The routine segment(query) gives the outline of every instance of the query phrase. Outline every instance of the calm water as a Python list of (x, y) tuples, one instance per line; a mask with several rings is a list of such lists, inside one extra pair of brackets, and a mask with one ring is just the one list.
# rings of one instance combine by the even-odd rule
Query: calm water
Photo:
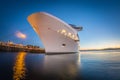
[(9, 52), (0, 52), (0, 80), (120, 80), (120, 51), (116, 50), (118, 51), (96, 51), (82, 52), (74, 54), (70, 54), (52, 55), (38, 54), (21, 52), (17, 53)]

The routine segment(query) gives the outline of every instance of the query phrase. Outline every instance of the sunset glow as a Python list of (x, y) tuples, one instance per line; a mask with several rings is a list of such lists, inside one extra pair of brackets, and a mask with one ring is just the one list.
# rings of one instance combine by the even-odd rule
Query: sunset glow
[(88, 44), (86, 48), (86, 45), (81, 48), (81, 50), (96, 49), (100, 49), (111, 48), (120, 48), (120, 41), (112, 41), (114, 42), (111, 41), (109, 42), (101, 42), (94, 44)]

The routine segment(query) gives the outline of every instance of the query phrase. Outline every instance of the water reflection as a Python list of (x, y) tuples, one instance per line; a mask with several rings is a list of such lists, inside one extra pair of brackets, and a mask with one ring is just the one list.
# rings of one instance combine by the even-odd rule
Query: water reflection
[(76, 55), (78, 55), (77, 63), (80, 68), (81, 65), (81, 57), (80, 52)]
[(17, 56), (16, 57), (15, 64), (13, 68), (13, 79), (16, 80), (20, 80), (24, 78), (25, 76), (26, 69), (25, 66), (25, 58), (27, 53), (23, 52), (19, 52)]
[[(94, 51), (80, 52), (80, 54), (66, 54), (54, 55), (36, 54), (27, 53), (27, 54), (23, 52), (18, 53), (8, 52), (0, 52), (0, 72), (3, 74), (0, 74), (0, 80), (38, 80), (120, 80), (120, 51), (116, 50), (112, 51)], [(13, 65), (14, 63), (14, 67), (13, 69)], [(27, 68), (27, 72), (26, 74), (26, 70)], [(17, 57), (16, 55), (17, 53)], [(14, 74), (13, 72), (14, 70)], [(82, 79), (81, 78), (82, 76)]]
[(44, 71), (45, 73), (44, 74), (48, 77), (55, 80), (57, 79), (58, 80), (72, 80), (76, 78), (79, 70), (80, 64), (80, 54), (78, 53), (74, 54), (68, 54), (54, 55), (47, 55), (45, 56), (44, 65)]
[[(25, 76), (26, 77), (26, 79), (33, 80), (41, 80), (39, 79), (46, 80), (75, 80), (77, 77), (78, 75), (80, 78), (79, 70), (80, 72), (80, 55), (79, 53), (71, 54), (64, 54), (54, 55), (32, 54), (28, 54), (28, 55), (26, 60), (27, 64), (25, 64), (25, 60), (26, 56), (27, 53), (23, 52), (21, 52), (17, 54), (14, 67), (13, 68), (14, 73), (13, 75), (13, 79), (16, 80), (22, 80), (20, 79), (24, 80)], [(26, 75), (26, 66), (30, 66), (28, 67), (27, 68), (29, 69), (27, 69), (29, 73), (27, 73), (27, 76), (24, 75)]]

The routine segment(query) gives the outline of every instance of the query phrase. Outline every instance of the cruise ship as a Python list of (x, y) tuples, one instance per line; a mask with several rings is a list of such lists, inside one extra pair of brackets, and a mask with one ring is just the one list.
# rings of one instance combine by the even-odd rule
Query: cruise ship
[(38, 13), (34, 13), (30, 15), (29, 15), (27, 19), (30, 24), (39, 37), (43, 44), (45, 49), (45, 52), (49, 54), (50, 53), (75, 53), (79, 51), (79, 43), (80, 39), (79, 41), (78, 31), (81, 31), (82, 29), (82, 27), (79, 27), (72, 24), (68, 24), (60, 19), (48, 13), (44, 12), (36, 12)]

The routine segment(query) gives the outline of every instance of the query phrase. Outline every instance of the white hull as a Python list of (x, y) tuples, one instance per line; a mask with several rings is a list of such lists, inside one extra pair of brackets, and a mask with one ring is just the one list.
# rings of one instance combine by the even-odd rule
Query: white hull
[[(64, 53), (68, 52), (66, 53), (73, 52), (78, 52), (78, 41), (75, 41), (76, 39), (78, 40), (77, 33), (78, 32), (74, 29), (72, 27), (61, 20), (47, 13), (41, 12), (37, 13), (35, 13), (29, 16), (28, 15), (28, 20), (30, 24), (31, 24), (33, 28), (40, 38), (45, 48), (45, 52), (48, 53)], [(70, 33), (74, 35), (75, 36), (71, 37), (70, 36), (69, 37)]]

